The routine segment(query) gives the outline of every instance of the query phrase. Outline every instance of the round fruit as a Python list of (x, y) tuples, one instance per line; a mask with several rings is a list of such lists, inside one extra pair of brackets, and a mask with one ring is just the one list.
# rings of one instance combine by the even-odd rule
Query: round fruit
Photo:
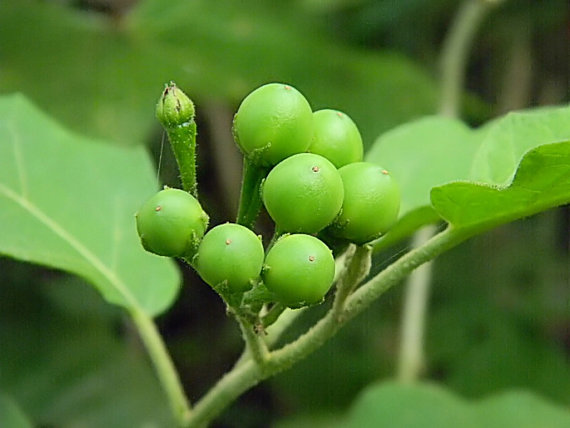
[(381, 167), (367, 162), (357, 162), (345, 166), (339, 169), (344, 187), (344, 199), (341, 214), (335, 221), (331, 228), (332, 234), (359, 244), (368, 242), (386, 232), (396, 221), (398, 216), (400, 203), (400, 193), (398, 185), (389, 173)]
[(260, 87), (249, 94), (242, 102), (234, 118), (233, 130), (236, 141), (242, 152), (249, 157), (251, 162), (263, 166), (271, 166), (291, 155), (297, 153), (305, 152), (309, 146), (313, 133), (313, 115), (309, 103), (301, 93), (291, 86), (280, 83), (271, 83)]
[(148, 251), (162, 256), (175, 257), (183, 257), (190, 254), (197, 246), (199, 239), (203, 236), (208, 224), (208, 216), (203, 210), (196, 198), (183, 190), (171, 188), (165, 188), (146, 201), (136, 215), (137, 230), (144, 248)]
[(281, 232), (292, 232), (315, 233), (321, 230), (332, 222), (339, 212), (342, 205), (344, 191), (342, 180), (338, 171), (331, 162), (321, 156), (308, 153), (302, 153), (290, 157), (281, 162), (270, 171), (263, 185), (262, 198), (267, 211)]
[(350, 163), (362, 161), (363, 155), (363, 145), (360, 133), (356, 125), (348, 115), (337, 110), (326, 109), (313, 112), (314, 126), (314, 134), (310, 145), (308, 151), (325, 157), (333, 163), (338, 168)]
[(294, 234), (281, 237), (268, 252), (266, 256), (263, 277), (264, 283), (269, 290), (276, 294), (283, 304), (293, 307), (298, 307), (320, 302), (332, 285), (335, 271), (335, 262), (331, 251), (323, 242), (313, 236), (302, 234)]
[(252, 281), (259, 277), (262, 268), (264, 256), (264, 249), (259, 237), (249, 229), (239, 224), (227, 223), (212, 228), (204, 237), (199, 247), (195, 262), (196, 269), (204, 281), (211, 286), (214, 287), (224, 282), (231, 292), (241, 292), (246, 291), (252, 287)]

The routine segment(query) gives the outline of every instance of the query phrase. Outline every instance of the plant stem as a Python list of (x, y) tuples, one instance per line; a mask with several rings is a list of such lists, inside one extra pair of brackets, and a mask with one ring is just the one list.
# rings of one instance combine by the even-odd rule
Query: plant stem
[[(459, 9), (443, 45), (441, 57), (441, 97), (439, 115), (455, 118), (459, 115), (468, 54), (477, 30), (482, 20), (492, 3), (485, 0), (466, 0)], [(431, 263), (427, 263), (410, 275), (406, 284), (402, 322), (402, 336), (398, 366), (398, 377), (401, 381), (408, 382), (414, 381), (419, 377), (424, 365), (423, 335), (430, 291), (431, 273)], [(433, 225), (425, 228), (416, 233), (412, 243), (413, 248), (421, 247), (432, 237), (436, 230)]]
[(301, 315), (309, 308), (307, 307), (296, 309), (292, 309), (288, 308), (283, 311), (275, 323), (271, 324), (266, 330), (267, 335), (265, 339), (266, 344), (270, 348), (277, 343), (284, 333), (295, 321)]
[(257, 166), (253, 164), (244, 156), (243, 167), (243, 176), (237, 217), (236, 222), (251, 229), (252, 229), (258, 214), (261, 207), (261, 184), (268, 172), (267, 168)]
[(184, 422), (189, 416), (191, 412), (190, 404), (185, 394), (177, 372), (171, 359), (167, 351), (166, 347), (158, 330), (152, 319), (140, 309), (133, 309), (130, 313), (132, 319), (146, 348), (154, 367), (160, 382), (166, 394), (173, 415), (179, 426), (182, 426)]
[(485, 14), (494, 2), (482, 0), (466, 0), (461, 6), (453, 22), (450, 30), (444, 41), (441, 57), (441, 95), (440, 114), (444, 116), (453, 117), (457, 117), (461, 103), (461, 95), (464, 87), (465, 69), (470, 48), (476, 32)]
[(275, 323), (282, 313), (287, 309), (286, 306), (280, 303), (275, 303), (271, 308), (261, 319), (264, 328), (268, 327)]
[(371, 262), (372, 247), (368, 245), (362, 246), (353, 246), (347, 250), (348, 259), (342, 272), (338, 280), (336, 292), (332, 310), (337, 316), (341, 316), (346, 300), (350, 294), (368, 274), (370, 272)]
[[(427, 308), (429, 297), (429, 292), (432, 269), (432, 262), (427, 262), (412, 272), (407, 281), (404, 294), (405, 298), (403, 309), (401, 339), (398, 365), (398, 379), (404, 382), (412, 382), (418, 378), (424, 366), (423, 338)], [(415, 234), (412, 245), (413, 248), (418, 248), (430, 239), (435, 234), (435, 226), (428, 226)]]
[(296, 340), (275, 351), (269, 353), (267, 360), (261, 365), (257, 364), (250, 358), (237, 365), (223, 377), (219, 381), (195, 406), (186, 423), (186, 427), (200, 427), (215, 418), (218, 414), (241, 394), (261, 381), (275, 374), (288, 368), (317, 349), (331, 337), (345, 324), (351, 319), (363, 311), (374, 301), (417, 267), (467, 239), (471, 235), (449, 228), (433, 237), (424, 245), (411, 251), (371, 279), (347, 297), (341, 316), (330, 310), (319, 322)]
[(196, 175), (196, 137), (197, 131), (195, 122), (192, 120), (179, 125), (171, 127), (165, 127), (170, 143), (178, 165), (183, 189), (191, 193), (194, 197), (198, 198), (198, 191)]
[(238, 320), (244, 341), (246, 343), (247, 351), (252, 357), (255, 362), (261, 367), (263, 367), (268, 358), (269, 352), (266, 344), (261, 337), (256, 334), (251, 323), (242, 318), (235, 318)]

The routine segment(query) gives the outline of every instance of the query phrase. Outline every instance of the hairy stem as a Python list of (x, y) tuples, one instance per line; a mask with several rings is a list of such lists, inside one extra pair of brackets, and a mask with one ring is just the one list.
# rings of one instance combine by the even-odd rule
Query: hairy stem
[(246, 344), (247, 352), (260, 367), (264, 365), (268, 358), (269, 352), (266, 344), (254, 330), (253, 325), (248, 321), (242, 318), (238, 318), (238, 322), (240, 326), (243, 338)]
[(340, 276), (337, 283), (337, 288), (333, 304), (332, 311), (339, 316), (341, 316), (346, 300), (355, 287), (369, 274), (371, 266), (371, 261), (372, 247), (368, 245), (362, 246), (351, 246), (347, 252), (348, 259)]
[(244, 156), (243, 169), (243, 175), (237, 219), (236, 222), (249, 228), (252, 229), (262, 204), (261, 197), (261, 184), (267, 175), (269, 169), (254, 165)]
[(426, 244), (409, 252), (383, 271), (365, 283), (347, 298), (340, 317), (333, 311), (329, 311), (321, 320), (296, 340), (275, 351), (269, 353), (267, 360), (262, 364), (256, 364), (251, 357), (246, 359), (221, 378), (217, 384), (197, 403), (186, 421), (186, 427), (200, 427), (217, 416), (233, 401), (243, 393), (261, 381), (288, 368), (320, 347), (351, 319), (363, 311), (386, 291), (399, 282), (414, 269), (467, 239), (471, 235), (450, 228), (431, 238)]
[(195, 122), (192, 120), (179, 125), (165, 128), (174, 154), (178, 165), (183, 189), (191, 193), (194, 197), (198, 198), (198, 191), (196, 175), (196, 139), (197, 131)]
[(179, 426), (183, 425), (185, 420), (187, 420), (191, 412), (190, 404), (185, 394), (177, 372), (154, 322), (148, 315), (141, 310), (136, 309), (130, 312), (131, 317), (147, 350), (161, 384), (166, 394), (173, 415)]

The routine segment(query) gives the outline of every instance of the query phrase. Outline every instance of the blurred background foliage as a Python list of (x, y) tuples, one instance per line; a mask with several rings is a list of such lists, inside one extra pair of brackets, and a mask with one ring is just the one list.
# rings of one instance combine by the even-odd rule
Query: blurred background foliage
[[(86, 135), (104, 137), (118, 144), (146, 144), (155, 156), (162, 184), (178, 185), (173, 159), (154, 116), (154, 106), (164, 84), (173, 79), (197, 104), (200, 186), (213, 225), (233, 218), (236, 207), (241, 161), (230, 135), (231, 118), (241, 99), (252, 89), (271, 80), (291, 83), (305, 94), (314, 108), (341, 108), (359, 124), (367, 147), (383, 132), (399, 124), (438, 111), (439, 50), (459, 2), (452, 0), (284, 0), (272, 2), (257, 0), (139, 0), (5, 0), (0, 3), (0, 93), (22, 92), (67, 126)], [(570, 405), (570, 310), (569, 216), (567, 207), (497, 229), (468, 242), (437, 260), (428, 322), (426, 378), (439, 381), (465, 397), (478, 397), (508, 388), (529, 388), (561, 404)], [(129, 420), (125, 427), (146, 423), (169, 426), (164, 400), (141, 347), (121, 311), (109, 307), (82, 281), (62, 274), (4, 259), (0, 261), (3, 283), (0, 289), (0, 391), (15, 399), (27, 415), (41, 426), (115, 426), (108, 421)], [(569, 101), (569, 8), (566, 0), (508, 0), (485, 19), (470, 57), (462, 115), (472, 126), (510, 110)], [(295, 415), (324, 415), (325, 422), (343, 411), (366, 384), (395, 374), (402, 287), (394, 289), (305, 362), (245, 394), (216, 422), (218, 427), (254, 427), (271, 425)], [(242, 349), (238, 329), (225, 315), (222, 302), (184, 265), (184, 286), (174, 307), (158, 320), (191, 399), (196, 400), (231, 365)], [(324, 309), (319, 307), (298, 321), (297, 330), (307, 327)], [(404, 249), (405, 244), (376, 256), (382, 266)]]

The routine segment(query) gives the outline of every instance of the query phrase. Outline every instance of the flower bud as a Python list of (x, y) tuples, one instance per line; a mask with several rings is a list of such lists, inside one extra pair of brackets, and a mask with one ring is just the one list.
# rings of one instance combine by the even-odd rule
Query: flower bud
[(195, 112), (194, 104), (186, 94), (176, 86), (174, 82), (170, 82), (165, 88), (157, 104), (156, 111), (156, 116), (165, 128), (178, 126), (191, 121), (194, 118)]

